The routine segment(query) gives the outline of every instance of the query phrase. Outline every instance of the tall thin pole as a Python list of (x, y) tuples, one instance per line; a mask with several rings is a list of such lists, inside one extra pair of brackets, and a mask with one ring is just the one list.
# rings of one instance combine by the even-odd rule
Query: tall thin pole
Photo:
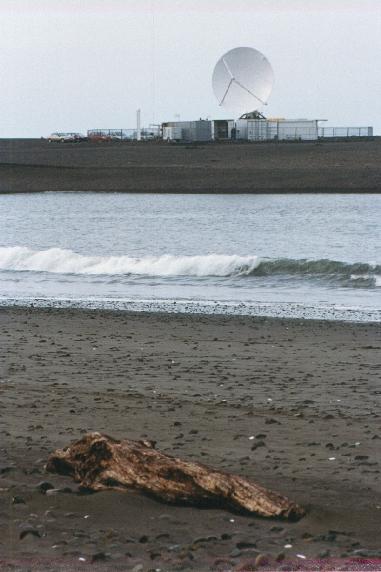
[(141, 141), (141, 111), (139, 108), (136, 113), (137, 129), (137, 141)]
[(152, 82), (151, 86), (152, 106), (152, 124), (155, 124), (156, 120), (155, 113), (156, 109), (156, 57), (155, 59), (156, 51), (156, 29), (155, 6), (155, 0), (151, 0), (151, 62)]

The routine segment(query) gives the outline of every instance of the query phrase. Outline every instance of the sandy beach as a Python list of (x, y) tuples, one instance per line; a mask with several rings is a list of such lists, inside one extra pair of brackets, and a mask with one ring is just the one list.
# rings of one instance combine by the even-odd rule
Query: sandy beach
[[(205, 570), (254, 569), (255, 562), (272, 568), (293, 569), (283, 563), (290, 558), (302, 562), (302, 558), (381, 557), (379, 534), (381, 507), (380, 456), (381, 423), (379, 410), (381, 330), (379, 324), (364, 324), (235, 317), (123, 313), (99, 311), (5, 308), (0, 310), (1, 465), (0, 470), (0, 569), (11, 569), (11, 563), (19, 562), (21, 570), (34, 563), (35, 569), (92, 569), (133, 570)], [(50, 452), (95, 429), (118, 438), (152, 438), (165, 453), (199, 461), (220, 469), (237, 473), (288, 496), (306, 508), (307, 516), (295, 524), (216, 511), (166, 505), (140, 495), (108, 492), (80, 496), (73, 480), (44, 472), (44, 465)], [(56, 489), (47, 495), (42, 492), (44, 480)]]

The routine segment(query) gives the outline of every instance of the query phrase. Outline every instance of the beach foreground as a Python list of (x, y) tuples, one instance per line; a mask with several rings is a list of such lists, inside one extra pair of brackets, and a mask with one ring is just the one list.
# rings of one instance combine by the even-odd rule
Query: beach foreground
[[(380, 455), (381, 422), (379, 404), (381, 325), (218, 316), (201, 316), (44, 309), (5, 308), (0, 310), (0, 388), (2, 408), (0, 420), (2, 456), (0, 468), (0, 567), (7, 570), (6, 561), (39, 562), (38, 569), (92, 565), (117, 570), (236, 570), (246, 562), (266, 565), (265, 554), (272, 566), (284, 567), (283, 557), (297, 560), (349, 556), (381, 558), (379, 531), (381, 508)], [(295, 524), (233, 514), (226, 511), (169, 506), (135, 493), (105, 492), (81, 496), (71, 479), (46, 473), (43, 468), (49, 453), (90, 431), (100, 431), (117, 438), (154, 439), (165, 453), (194, 460), (243, 476), (281, 493), (306, 508), (307, 516)], [(55, 488), (44, 494), (43, 480)]]

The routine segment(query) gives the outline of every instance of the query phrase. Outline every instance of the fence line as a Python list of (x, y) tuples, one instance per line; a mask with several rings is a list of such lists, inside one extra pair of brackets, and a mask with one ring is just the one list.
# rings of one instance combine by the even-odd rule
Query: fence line
[(360, 137), (373, 137), (373, 127), (319, 127), (319, 137), (323, 138), (328, 137), (326, 138)]
[[(322, 127), (298, 126), (286, 125), (281, 122), (267, 121), (259, 121), (250, 126), (244, 136), (237, 131), (237, 139), (260, 140), (304, 140), (320, 138), (342, 138), (365, 137), (373, 137), (373, 127)], [(114, 128), (116, 129), (91, 129), (86, 132), (89, 139), (96, 139), (121, 140), (129, 141), (137, 140), (137, 129)], [(141, 128), (141, 140), (157, 140), (162, 138), (161, 125), (149, 125), (151, 126)]]
[[(115, 128), (117, 129), (91, 129), (87, 131), (87, 136), (90, 138), (106, 138), (114, 140), (137, 140), (137, 129)], [(141, 128), (141, 139), (149, 140), (158, 139), (161, 137), (161, 131), (160, 126), (150, 126), (147, 128)]]

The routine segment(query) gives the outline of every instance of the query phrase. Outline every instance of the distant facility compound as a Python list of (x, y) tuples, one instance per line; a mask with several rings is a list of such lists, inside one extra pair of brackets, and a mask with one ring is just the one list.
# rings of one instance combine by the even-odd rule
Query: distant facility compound
[(183, 140), (192, 141), (209, 141), (213, 140), (217, 141), (238, 140), (254, 141), (297, 140), (314, 140), (318, 139), (319, 133), (319, 120), (301, 120), (267, 119), (263, 117), (257, 117), (257, 114), (253, 113), (236, 120), (232, 119), (226, 120), (204, 120), (185, 122), (168, 122), (163, 124), (163, 139), (169, 141), (174, 140), (179, 141)]
[(91, 129), (87, 134), (89, 139), (110, 140), (163, 140), (169, 142), (251, 141), (311, 141), (326, 138), (373, 137), (373, 127), (328, 127), (320, 125), (326, 119), (289, 119), (281, 117), (265, 117), (260, 110), (266, 106), (274, 85), (274, 72), (268, 59), (259, 51), (250, 47), (237, 47), (225, 53), (217, 62), (212, 75), (212, 87), (219, 106), (239, 119), (202, 119), (190, 121), (168, 121), (158, 125), (152, 125), (147, 128), (141, 127), (141, 112), (137, 110), (136, 129)]

